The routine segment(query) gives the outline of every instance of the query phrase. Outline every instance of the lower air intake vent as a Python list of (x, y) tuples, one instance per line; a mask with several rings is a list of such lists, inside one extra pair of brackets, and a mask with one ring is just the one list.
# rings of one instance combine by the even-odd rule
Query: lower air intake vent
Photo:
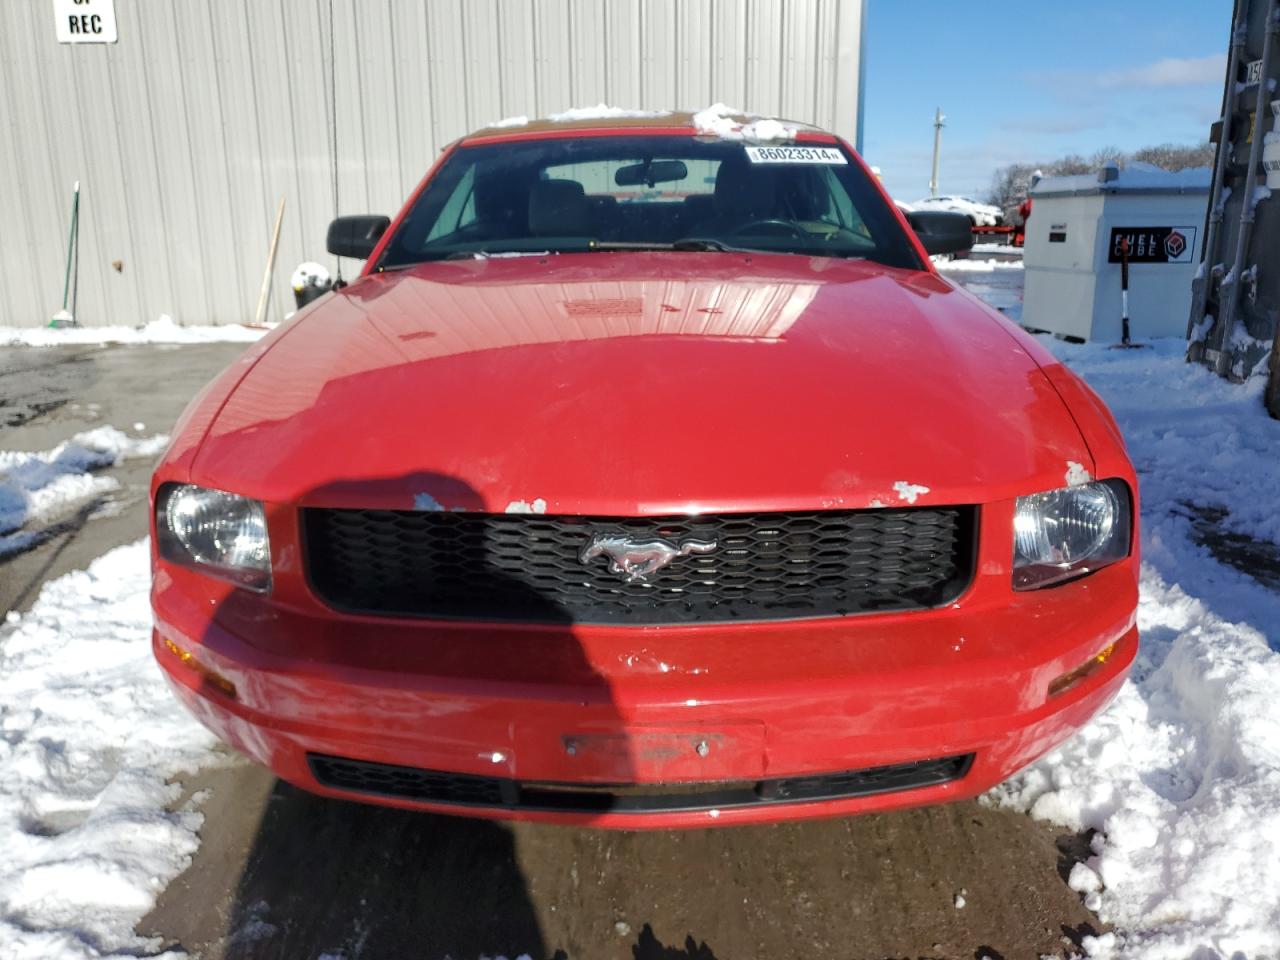
[(585, 813), (606, 812), (653, 813), (755, 806), (840, 799), (913, 789), (962, 779), (974, 759), (971, 754), (831, 774), (762, 780), (756, 782), (587, 786), (576, 784), (546, 783), (445, 773), (408, 767), (312, 754), (307, 756), (313, 774), (321, 785), (341, 791), (445, 805)]

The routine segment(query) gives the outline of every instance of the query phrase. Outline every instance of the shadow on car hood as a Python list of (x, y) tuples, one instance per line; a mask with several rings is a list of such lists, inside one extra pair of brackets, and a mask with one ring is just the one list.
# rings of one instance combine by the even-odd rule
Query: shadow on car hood
[[(195, 461), (192, 479), (268, 500), (405, 509), (428, 503), (446, 508), (600, 514), (865, 507), (980, 502), (1062, 484), (1073, 463), (1093, 466), (1075, 423), (1044, 374), (1003, 321), (934, 274), (837, 259), (717, 253), (596, 253), (436, 263), (364, 278), (305, 312), (245, 373), (212, 424)], [(455, 477), (468, 502), (452, 502), (452, 489), (421, 489), (426, 477)]]

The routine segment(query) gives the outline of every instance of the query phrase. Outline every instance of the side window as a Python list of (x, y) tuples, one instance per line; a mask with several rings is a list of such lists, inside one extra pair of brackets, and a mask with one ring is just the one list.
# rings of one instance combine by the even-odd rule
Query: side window
[(830, 168), (822, 168), (823, 182), (830, 200), (835, 220), (840, 227), (870, 238), (870, 233), (857, 211), (849, 194), (839, 182)]
[(476, 218), (474, 191), (475, 179), (475, 166), (473, 163), (466, 173), (460, 180), (446, 201), (436, 221), (426, 239), (427, 244), (441, 237), (451, 235), (461, 229), (474, 223)]

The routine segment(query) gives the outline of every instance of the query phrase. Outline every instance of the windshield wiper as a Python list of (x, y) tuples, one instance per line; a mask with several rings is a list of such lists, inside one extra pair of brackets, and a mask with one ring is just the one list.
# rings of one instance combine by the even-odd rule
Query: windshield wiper
[(676, 250), (734, 252), (748, 252), (744, 248), (732, 246), (719, 240), (706, 238), (690, 238), (677, 241), (671, 247)]
[(533, 257), (547, 256), (553, 251), (549, 249), (531, 250), (498, 249), (498, 250), (479, 249), (475, 250), (463, 250), (451, 251), (441, 259), (448, 260)]
[(728, 252), (753, 252), (745, 248), (735, 247), (718, 240), (706, 238), (688, 238), (672, 242), (642, 241), (596, 241), (589, 249), (603, 251), (644, 251), (648, 250), (665, 251), (705, 251)]
[(866, 259), (866, 254), (834, 250), (780, 249), (776, 248), (732, 245), (717, 238), (683, 238), (672, 242), (648, 241), (587, 241), (581, 246), (576, 244), (558, 248), (554, 246), (539, 250), (516, 249), (508, 248), (441, 251), (416, 262), (381, 267), (382, 271), (408, 268), (424, 262), (547, 256), (553, 253), (570, 253), (628, 251), (723, 252), (773, 254), (826, 257), (849, 259)]

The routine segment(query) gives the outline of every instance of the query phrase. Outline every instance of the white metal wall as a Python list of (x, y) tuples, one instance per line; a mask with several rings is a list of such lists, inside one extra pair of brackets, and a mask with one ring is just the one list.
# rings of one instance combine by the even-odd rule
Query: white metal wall
[[(304, 258), (334, 264), (323, 248), (325, 228), (334, 211), (329, 145), (328, 0), (115, 0), (119, 42), (111, 45), (58, 45), (49, 0), (9, 0), (0, 37), (0, 325), (41, 326), (60, 307), (72, 182), (82, 183), (79, 314), (81, 324), (137, 324), (166, 313), (185, 323), (238, 322), (253, 317), (278, 199), (287, 199), (269, 319), (277, 319), (293, 305), (287, 277)], [(824, 125), (855, 141), (863, 0), (333, 0), (340, 212), (393, 214), (445, 144), (472, 129), (511, 115), (539, 116), (595, 103), (644, 108), (698, 108), (720, 100), (741, 109)]]

